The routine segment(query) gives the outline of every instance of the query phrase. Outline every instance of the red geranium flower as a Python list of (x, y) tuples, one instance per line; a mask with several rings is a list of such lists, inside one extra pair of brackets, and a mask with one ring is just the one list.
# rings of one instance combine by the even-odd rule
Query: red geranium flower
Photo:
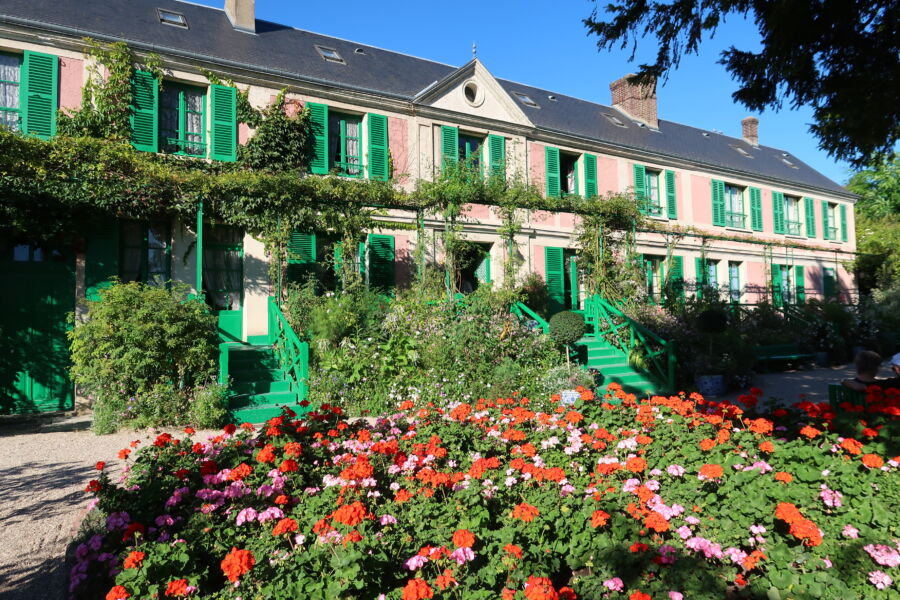
[(645, 470), (647, 466), (646, 462), (643, 458), (637, 457), (632, 457), (627, 460), (625, 465), (627, 469), (635, 473), (639, 473)]
[(234, 548), (225, 556), (220, 565), (227, 578), (232, 582), (237, 581), (240, 577), (248, 572), (255, 564), (255, 559), (251, 551)]
[(116, 585), (108, 592), (106, 596), (106, 600), (125, 600), (132, 595), (128, 592), (125, 587), (120, 585)]
[(424, 580), (416, 578), (408, 581), (402, 592), (402, 600), (420, 600), (433, 598), (434, 593), (431, 587)]
[(513, 508), (512, 517), (516, 519), (520, 519), (525, 522), (529, 522), (533, 521), (535, 517), (539, 515), (539, 511), (536, 507), (523, 502)]
[(285, 533), (297, 532), (298, 528), (298, 523), (293, 519), (289, 517), (279, 520), (274, 528), (272, 534), (276, 537)]
[(471, 548), (475, 543), (475, 535), (469, 531), (464, 529), (460, 529), (455, 532), (452, 537), (453, 543), (459, 548)]
[(516, 558), (521, 559), (523, 554), (521, 547), (513, 544), (508, 544), (504, 546), (504, 550), (512, 556)]
[(145, 553), (138, 551), (132, 551), (125, 560), (123, 565), (125, 569), (138, 568), (142, 565), (142, 562), (145, 557)]
[(165, 595), (168, 596), (178, 597), (187, 596), (189, 592), (187, 579), (177, 579), (169, 582), (165, 591)]
[(774, 477), (776, 481), (780, 481), (786, 483), (792, 482), (793, 478), (791, 474), (786, 472), (777, 472)]
[(529, 576), (525, 586), (525, 596), (527, 600), (558, 600), (559, 596), (554, 588), (550, 579), (542, 577)]
[(651, 595), (641, 592), (640, 590), (636, 590), (629, 595), (629, 600), (652, 600)]
[(595, 510), (592, 515), (591, 522), (591, 527), (596, 528), (604, 526), (608, 523), (610, 516), (608, 513), (602, 510)]
[(367, 509), (361, 502), (357, 501), (351, 504), (342, 506), (333, 513), (333, 519), (338, 522), (352, 527), (358, 524), (367, 517)]
[(884, 465), (884, 461), (878, 455), (869, 453), (861, 457), (862, 462), (866, 467), (875, 469), (879, 469)]
[(235, 481), (241, 480), (248, 476), (252, 473), (253, 469), (247, 464), (242, 462), (237, 466), (231, 470), (228, 476), (228, 479)]

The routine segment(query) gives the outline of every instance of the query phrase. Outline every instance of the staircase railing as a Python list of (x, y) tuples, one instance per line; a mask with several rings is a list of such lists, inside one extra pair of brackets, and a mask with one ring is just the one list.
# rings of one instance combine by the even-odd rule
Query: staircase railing
[(640, 352), (651, 374), (665, 384), (670, 392), (675, 391), (675, 378), (676, 362), (674, 342), (665, 340), (630, 318), (617, 308), (598, 295), (585, 298), (584, 308), (586, 323), (592, 327), (595, 336), (604, 339), (630, 358), (635, 351)]
[(549, 332), (549, 323), (541, 317), (522, 302), (517, 302), (510, 307), (510, 312), (524, 321), (531, 320), (535, 321), (545, 334)]
[(288, 378), (292, 380), (292, 389), (298, 393), (298, 400), (304, 400), (308, 396), (309, 360), (309, 345), (305, 342), (301, 342), (279, 307), (274, 297), (268, 297), (268, 342), (273, 345), (274, 353), (280, 367)]

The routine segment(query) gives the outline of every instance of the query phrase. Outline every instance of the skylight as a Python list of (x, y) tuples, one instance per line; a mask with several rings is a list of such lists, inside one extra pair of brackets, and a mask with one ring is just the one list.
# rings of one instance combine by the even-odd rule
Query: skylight
[(786, 157), (790, 156), (786, 153), (782, 153), (779, 158), (780, 158), (782, 162), (791, 167), (795, 169), (799, 168), (791, 161)]
[(337, 50), (319, 45), (315, 45), (315, 47), (319, 53), (326, 61), (338, 63), (342, 64), (346, 64), (344, 60), (338, 52)]
[(184, 28), (188, 28), (188, 24), (184, 15), (173, 11), (157, 8), (157, 11), (159, 19), (162, 24)]
[(527, 94), (519, 92), (512, 92), (524, 105), (535, 108), (540, 108), (540, 106), (532, 97)]
[(733, 145), (730, 146), (737, 152), (746, 158), (752, 158), (754, 157), (743, 148), (739, 146)]
[(607, 113), (602, 113), (605, 118), (618, 127), (627, 128), (627, 125), (620, 119), (614, 115)]

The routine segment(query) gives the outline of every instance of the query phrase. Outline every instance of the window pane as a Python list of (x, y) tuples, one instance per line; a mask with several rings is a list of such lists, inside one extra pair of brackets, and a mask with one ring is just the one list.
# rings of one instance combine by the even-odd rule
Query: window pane
[(19, 84), (17, 83), (5, 81), (0, 81), (0, 107), (17, 109), (20, 107), (19, 100)]
[(160, 144), (162, 149), (167, 152), (174, 152), (178, 150), (177, 145), (168, 143), (170, 139), (175, 140), (179, 139), (179, 118), (180, 92), (178, 87), (170, 86), (163, 89), (159, 97), (160, 104), (159, 119)]
[(29, 261), (30, 255), (30, 245), (26, 244), (19, 244), (13, 247), (13, 261), (20, 262), (25, 262)]
[(157, 223), (153, 223), (148, 226), (148, 248), (165, 249), (168, 245), (168, 240), (167, 227), (165, 224)]

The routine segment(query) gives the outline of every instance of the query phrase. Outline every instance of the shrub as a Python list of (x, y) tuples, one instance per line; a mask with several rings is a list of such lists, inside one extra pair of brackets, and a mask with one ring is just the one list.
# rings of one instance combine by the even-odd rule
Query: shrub
[(83, 392), (93, 399), (96, 419), (95, 428), (98, 432), (113, 432), (119, 424), (126, 422), (141, 426), (175, 423), (188, 418), (187, 402), (196, 386), (212, 380), (215, 374), (216, 320), (202, 301), (189, 298), (187, 287), (175, 286), (171, 289), (134, 283), (115, 283), (103, 289), (98, 300), (88, 301), (88, 319), (68, 332), (71, 345), (73, 379)]
[(114, 485), (104, 470), (90, 486), (106, 519), (105, 530), (76, 549), (72, 583), (75, 598), (102, 598), (116, 585), (135, 598), (162, 597), (172, 581), (184, 580), (202, 598), (390, 598), (611, 598), (682, 597), (697, 600), (729, 598), (891, 598), (896, 590), (875, 585), (898, 577), (900, 557), (895, 546), (900, 517), (894, 508), (900, 489), (897, 460), (892, 457), (899, 397), (871, 393), (866, 408), (847, 405), (845, 417), (826, 404), (801, 403), (769, 414), (756, 412), (757, 395), (743, 397), (740, 407), (683, 395), (639, 400), (612, 385), (607, 393), (622, 402), (613, 406), (585, 391), (572, 406), (541, 405), (515, 398), (450, 403), (440, 411), (426, 402), (402, 401), (397, 413), (374, 424), (346, 421), (335, 407), (294, 422), (290, 413), (270, 420), (263, 429), (231, 426), (204, 445), (163, 435), (134, 454), (126, 480)]
[(537, 314), (542, 316), (546, 316), (549, 310), (549, 291), (545, 281), (539, 274), (530, 272), (524, 279), (519, 287), (519, 291), (523, 295), (522, 302)]
[(552, 339), (559, 344), (565, 346), (571, 345), (583, 336), (585, 331), (585, 322), (582, 315), (571, 311), (561, 311), (553, 316), (549, 322), (549, 334)]

